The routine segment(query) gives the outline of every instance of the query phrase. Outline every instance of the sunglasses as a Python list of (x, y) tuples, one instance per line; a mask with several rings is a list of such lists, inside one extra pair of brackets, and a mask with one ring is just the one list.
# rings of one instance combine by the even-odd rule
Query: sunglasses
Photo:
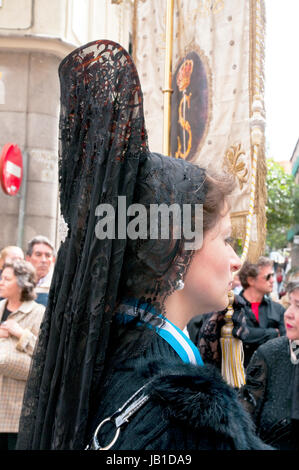
[(271, 277), (274, 277), (274, 272), (273, 272), (271, 273), (270, 273), (265, 276), (263, 276), (266, 281), (269, 281)]

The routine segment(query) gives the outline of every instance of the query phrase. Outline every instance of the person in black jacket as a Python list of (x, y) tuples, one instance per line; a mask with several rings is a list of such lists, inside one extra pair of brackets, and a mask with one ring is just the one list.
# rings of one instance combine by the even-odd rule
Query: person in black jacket
[(246, 384), (240, 391), (240, 399), (245, 407), (251, 414), (257, 427), (257, 431), (264, 440), (280, 450), (299, 450), (299, 320), (299, 282), (290, 282), (287, 287), (290, 304), (284, 315), (286, 330), (286, 336), (273, 339), (260, 346), (253, 355), (246, 371)]
[(285, 335), (284, 316), (285, 308), (279, 303), (272, 300), (269, 296), (273, 290), (274, 276), (273, 262), (268, 258), (264, 257), (260, 257), (256, 264), (245, 262), (239, 272), (240, 279), (243, 289), (239, 295), (244, 301), (244, 311), (246, 319), (246, 324), (249, 334), (243, 339), (244, 353), (244, 367), (246, 368), (253, 354), (257, 347), (271, 339)]
[[(244, 263), (238, 274), (244, 290), (234, 296), (234, 302), (233, 306), (234, 312), (232, 319), (234, 326), (232, 334), (243, 342), (244, 356), (244, 367), (246, 368), (255, 350), (262, 344), (271, 339), (285, 335), (285, 329), (283, 316), (285, 309), (281, 304), (272, 300), (269, 296), (273, 288), (273, 278), (274, 274), (272, 261), (265, 257), (260, 257), (256, 264), (247, 262)], [(224, 317), (225, 311), (212, 312), (197, 316), (192, 319), (187, 326), (190, 338), (199, 349), (205, 362), (216, 365), (220, 370), (221, 366), (222, 354), (220, 344), (221, 329), (225, 322)]]
[[(183, 331), (191, 317), (212, 310), (226, 308), (234, 272), (240, 268), (240, 260), (230, 244), (231, 227), (228, 200), (234, 186), (232, 175), (212, 175), (205, 170), (184, 160), (151, 153), (148, 148), (143, 113), (141, 89), (137, 72), (130, 56), (119, 44), (106, 40), (90, 43), (74, 51), (63, 60), (59, 68), (61, 91), (59, 178), (61, 210), (70, 230), (58, 253), (46, 313), (25, 395), (17, 449), (84, 449), (141, 450), (268, 449), (255, 434), (252, 421), (239, 402), (235, 391), (224, 382), (215, 368), (204, 365), (197, 349)], [(151, 212), (158, 207), (162, 210), (171, 206), (172, 215), (157, 217)], [(191, 217), (183, 218), (187, 206)]]

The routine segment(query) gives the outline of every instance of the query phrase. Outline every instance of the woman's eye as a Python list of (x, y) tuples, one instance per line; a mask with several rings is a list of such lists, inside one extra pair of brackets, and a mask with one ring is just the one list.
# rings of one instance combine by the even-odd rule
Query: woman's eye
[(230, 245), (232, 246), (234, 242), (234, 238), (233, 237), (229, 237), (225, 239), (225, 243)]

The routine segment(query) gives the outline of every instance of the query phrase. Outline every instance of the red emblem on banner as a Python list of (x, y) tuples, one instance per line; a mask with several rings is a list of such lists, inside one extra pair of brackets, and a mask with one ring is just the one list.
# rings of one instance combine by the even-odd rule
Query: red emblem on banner
[(22, 180), (23, 172), (23, 165), (22, 154), (18, 146), (10, 143), (4, 145), (0, 158), (0, 179), (2, 188), (5, 193), (11, 196), (16, 195), (20, 188)]

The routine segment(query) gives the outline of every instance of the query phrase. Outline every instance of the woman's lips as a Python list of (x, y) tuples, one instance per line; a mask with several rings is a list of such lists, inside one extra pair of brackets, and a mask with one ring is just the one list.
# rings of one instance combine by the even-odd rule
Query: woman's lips
[(288, 323), (286, 323), (286, 328), (290, 329), (294, 327)]

